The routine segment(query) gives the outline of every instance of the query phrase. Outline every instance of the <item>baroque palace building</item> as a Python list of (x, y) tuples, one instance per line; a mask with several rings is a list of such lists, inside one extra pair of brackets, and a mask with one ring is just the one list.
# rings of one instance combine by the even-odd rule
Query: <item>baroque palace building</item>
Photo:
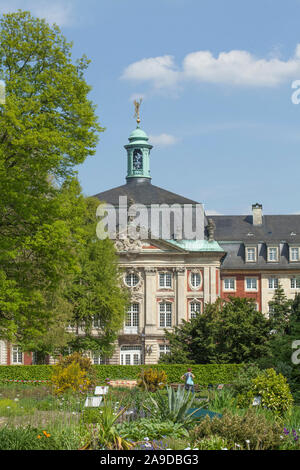
[[(131, 302), (123, 328), (120, 332), (113, 357), (107, 360), (96, 354), (90, 354), (95, 363), (126, 364), (156, 364), (161, 355), (170, 351), (163, 332), (202, 312), (205, 304), (214, 301), (219, 297), (226, 299), (231, 296), (252, 298), (258, 309), (268, 316), (270, 301), (279, 282), (288, 298), (293, 298), (296, 292), (300, 292), (300, 215), (264, 215), (262, 205), (257, 203), (252, 205), (252, 215), (221, 215), (207, 216), (202, 209), (200, 216), (204, 235), (195, 239), (187, 239), (179, 237), (172, 222), (174, 230), (170, 237), (152, 238), (150, 229), (147, 236), (135, 240), (118, 236), (115, 243), (123, 273), (123, 282), (131, 291)], [(100, 193), (94, 197), (120, 211), (120, 197), (126, 198), (129, 205), (143, 204), (150, 211), (150, 206), (187, 207), (192, 208), (192, 220), (194, 228), (196, 207), (203, 206), (197, 202), (153, 185), (150, 173), (150, 145), (147, 134), (140, 128), (138, 119), (137, 128), (129, 135), (129, 143), (125, 146), (128, 161), (126, 184)], [(0, 341), (0, 364), (30, 364), (34, 362), (32, 354), (22, 353), (17, 347)], [(95, 335), (98, 326), (95, 322)]]

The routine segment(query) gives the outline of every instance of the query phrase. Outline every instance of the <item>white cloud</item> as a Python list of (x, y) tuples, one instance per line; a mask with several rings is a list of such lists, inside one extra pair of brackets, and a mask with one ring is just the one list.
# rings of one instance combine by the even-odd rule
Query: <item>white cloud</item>
[(159, 135), (150, 135), (149, 138), (150, 143), (157, 146), (161, 146), (166, 147), (164, 146), (169, 146), (173, 145), (177, 143), (179, 139), (176, 137), (172, 135), (164, 133), (163, 133)]
[(33, 16), (40, 18), (44, 18), (47, 22), (51, 24), (55, 23), (59, 26), (65, 26), (70, 25), (73, 21), (72, 8), (73, 10), (71, 1), (65, 1), (55, 0), (51, 2), (44, 0), (12, 0), (8, 1), (1, 1), (0, 6), (0, 14), (12, 13), (17, 11), (19, 9), (23, 11), (30, 11)]
[(145, 59), (130, 64), (124, 71), (121, 78), (134, 81), (150, 81), (157, 88), (174, 86), (177, 82), (179, 77), (179, 73), (175, 65), (173, 56), (168, 55)]
[(227, 52), (220, 52), (218, 56), (214, 57), (210, 51), (198, 51), (187, 54), (183, 60), (182, 67), (177, 67), (173, 57), (169, 55), (159, 57), (143, 59), (133, 63), (128, 66), (123, 73), (122, 78), (133, 81), (150, 82), (156, 88), (166, 88), (190, 81), (226, 84), (240, 86), (256, 86), (269, 87), (276, 86), (286, 81), (300, 77), (300, 44), (298, 44), (294, 54), (290, 59), (284, 60), (274, 56), (274, 51), (270, 59), (256, 57), (252, 54), (246, 51), (240, 50), (234, 50)]

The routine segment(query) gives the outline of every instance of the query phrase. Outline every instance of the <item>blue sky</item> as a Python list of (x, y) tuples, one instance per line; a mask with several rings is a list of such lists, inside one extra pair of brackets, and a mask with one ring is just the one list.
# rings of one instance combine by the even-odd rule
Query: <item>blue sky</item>
[(292, 82), (300, 79), (300, 0), (243, 0), (84, 0), (51, 0), (0, 0), (0, 12), (14, 11), (19, 8), (58, 24), (66, 38), (74, 42), (73, 53), (74, 60), (84, 54), (92, 61), (85, 78), (92, 87), (91, 98), (96, 105), (100, 124), (107, 129), (100, 137), (96, 155), (87, 159), (77, 172), (85, 195), (91, 195), (125, 183), (126, 171), (126, 152), (124, 148), (130, 133), (135, 127), (133, 99), (142, 95), (141, 126), (148, 134), (154, 146), (151, 155), (151, 171), (153, 184), (203, 203), (207, 212), (225, 214), (250, 214), (252, 203), (262, 203), (264, 214), (300, 213), (300, 105), (292, 103)]

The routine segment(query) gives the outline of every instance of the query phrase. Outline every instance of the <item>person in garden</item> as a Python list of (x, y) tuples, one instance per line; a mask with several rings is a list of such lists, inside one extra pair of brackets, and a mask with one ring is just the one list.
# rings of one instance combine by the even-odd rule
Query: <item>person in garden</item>
[(189, 391), (191, 390), (193, 394), (194, 392), (194, 376), (192, 373), (192, 369), (190, 368), (189, 367), (187, 371), (181, 378), (181, 380), (185, 380), (185, 388), (188, 392)]

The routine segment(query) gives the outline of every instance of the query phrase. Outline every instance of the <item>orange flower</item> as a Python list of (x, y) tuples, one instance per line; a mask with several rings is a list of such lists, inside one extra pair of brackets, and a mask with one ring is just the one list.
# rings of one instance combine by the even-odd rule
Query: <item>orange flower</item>
[(43, 433), (47, 438), (51, 436), (51, 434), (49, 434), (45, 431), (43, 431)]
[(43, 437), (39, 435), (38, 434), (37, 438), (40, 439)]

